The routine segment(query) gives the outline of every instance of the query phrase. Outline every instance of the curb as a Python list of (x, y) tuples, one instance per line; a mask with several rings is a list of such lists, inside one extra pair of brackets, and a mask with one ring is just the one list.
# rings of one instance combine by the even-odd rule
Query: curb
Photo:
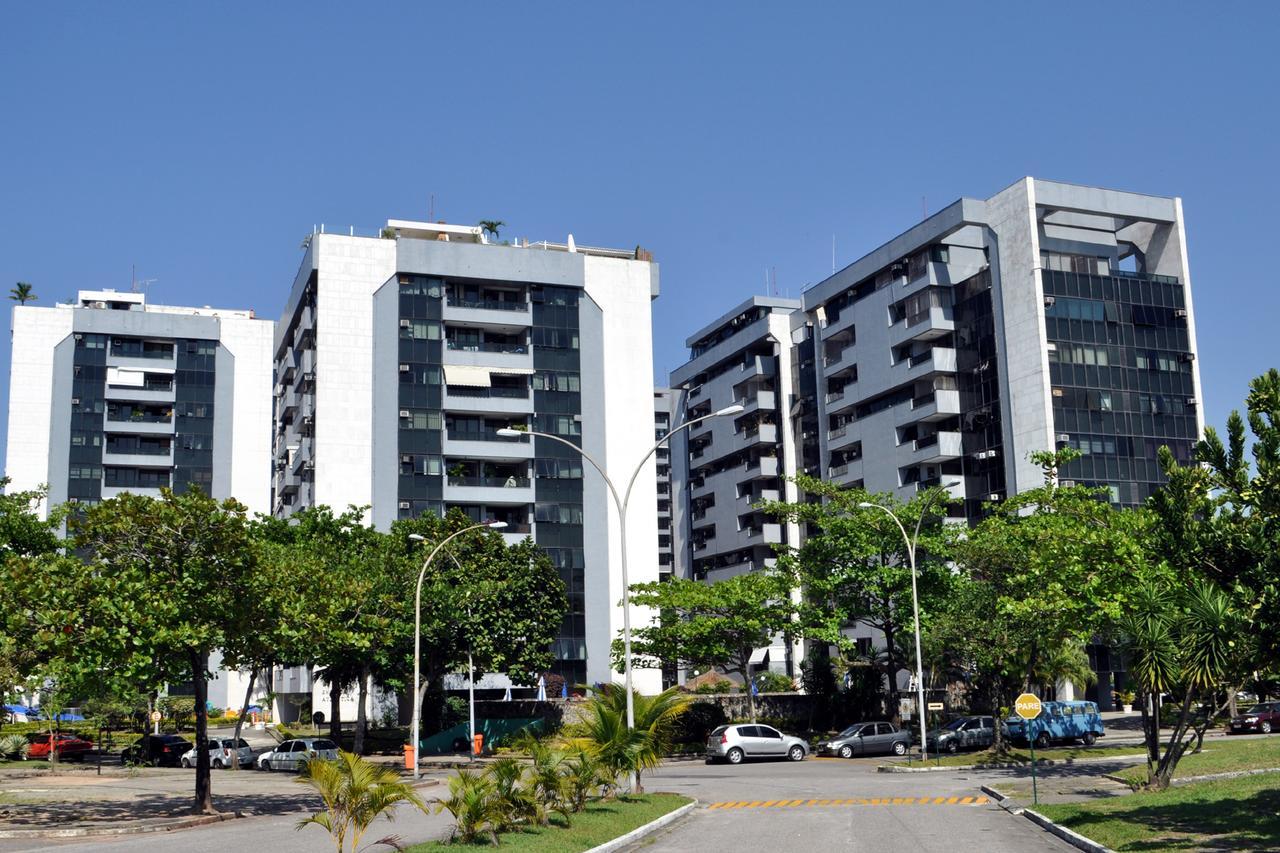
[[(1005, 762), (998, 764), (987, 764), (953, 765), (917, 768), (898, 765), (877, 765), (877, 772), (888, 773), (919, 773), (953, 771), (995, 770), (1014, 769), (1029, 769), (1031, 762)], [(1144, 759), (1146, 754), (1126, 754), (1098, 758), (1036, 759), (1036, 767), (1066, 766), (1117, 761)]]
[[(1225, 772), (1170, 779), (1170, 787), (1209, 781), (1238, 778), (1275, 773), (1280, 773), (1280, 767)], [(1141, 783), (1111, 774), (1102, 774), (1103, 778), (1123, 784), (1136, 789)]]
[(665, 827), (688, 814), (700, 804), (694, 798), (692, 801), (636, 829), (610, 841), (590, 849), (585, 853), (613, 853)]
[(1022, 812), (1023, 816), (1047, 831), (1075, 847), (1088, 853), (1115, 853), (1112, 849), (1099, 844), (1084, 836), (1058, 824), (1037, 812), (1025, 808)]
[(238, 812), (216, 815), (195, 816), (161, 824), (151, 824), (139, 826), (82, 828), (11, 830), (0, 830), (0, 839), (56, 838), (109, 837), (164, 832), (179, 830), (246, 817), (244, 814)]
[(1024, 809), (1016, 803), (1013, 799), (994, 789), (986, 785), (981, 785), (980, 790), (994, 801), (999, 806), (1011, 814), (1015, 815), (1019, 815), (1023, 813)]

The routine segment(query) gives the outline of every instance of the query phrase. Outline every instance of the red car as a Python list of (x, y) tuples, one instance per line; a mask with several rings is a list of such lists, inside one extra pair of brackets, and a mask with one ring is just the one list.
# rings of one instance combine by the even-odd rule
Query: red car
[(49, 759), (51, 750), (55, 752), (58, 760), (84, 760), (87, 753), (95, 747), (92, 742), (71, 734), (53, 734), (29, 735), (29, 748), (27, 756), (30, 759)]

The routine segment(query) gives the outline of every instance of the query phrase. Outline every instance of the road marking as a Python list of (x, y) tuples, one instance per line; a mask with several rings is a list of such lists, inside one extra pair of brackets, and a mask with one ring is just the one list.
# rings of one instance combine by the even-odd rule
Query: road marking
[(887, 806), (942, 805), (978, 806), (990, 804), (987, 796), (937, 796), (928, 797), (858, 798), (793, 800), (789, 799), (762, 801), (726, 801), (707, 804), (707, 809), (781, 808), (839, 806)]

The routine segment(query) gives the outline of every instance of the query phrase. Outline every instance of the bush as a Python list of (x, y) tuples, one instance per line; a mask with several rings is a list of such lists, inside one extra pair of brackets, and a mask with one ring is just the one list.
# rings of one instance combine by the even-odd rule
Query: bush
[(564, 678), (557, 674), (549, 672), (545, 672), (541, 674), (544, 680), (547, 699), (555, 699), (560, 698), (564, 690), (566, 682)]
[(675, 744), (702, 744), (715, 728), (728, 722), (728, 716), (720, 705), (709, 702), (693, 702), (674, 722), (672, 739)]
[(795, 687), (792, 679), (782, 674), (769, 671), (765, 671), (757, 674), (754, 678), (754, 682), (761, 693), (770, 692), (795, 692)]
[(736, 684), (728, 679), (722, 679), (712, 682), (704, 683), (695, 688), (693, 692), (697, 695), (715, 695), (735, 692), (736, 688)]
[(457, 696), (448, 696), (443, 700), (441, 712), (441, 731), (447, 729), (469, 720), (469, 709), (467, 701)]
[(25, 758), (29, 749), (29, 744), (25, 736), (16, 734), (7, 735), (0, 738), (0, 756), (11, 759), (18, 759)]

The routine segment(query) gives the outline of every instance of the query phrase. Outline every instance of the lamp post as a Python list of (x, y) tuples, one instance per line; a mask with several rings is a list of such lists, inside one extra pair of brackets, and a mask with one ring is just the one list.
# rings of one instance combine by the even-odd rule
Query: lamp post
[[(882, 505), (869, 502), (861, 502), (857, 505), (861, 508), (874, 508), (885, 512), (894, 522), (901, 532), (906, 544), (911, 576), (916, 662), (916, 672), (918, 712), (920, 728), (922, 761), (927, 760), (927, 736), (922, 663), (921, 640), (917, 586), (916, 553), (918, 538), (922, 522), (933, 496), (931, 496), (922, 507), (913, 535), (909, 536), (902, 522), (893, 511)], [(959, 484), (959, 480), (944, 485), (945, 489)]]
[(648, 459), (675, 434), (711, 418), (734, 415), (742, 412), (744, 407), (739, 404), (734, 404), (711, 413), (686, 422), (669, 431), (650, 448), (640, 460), (631, 475), (625, 492), (621, 497), (602, 465), (583, 448), (561, 436), (530, 430), (507, 428), (497, 430), (497, 436), (514, 437), (529, 435), (545, 438), (573, 448), (601, 475), (613, 500), (618, 513), (620, 527), (621, 565), (624, 654), (624, 688), (626, 692), (626, 712), (628, 729), (634, 728), (634, 719), (631, 654), (630, 604), (626, 531), (627, 510), (633, 488)]
[[(413, 764), (413, 778), (420, 779), (420, 738), (421, 691), (420, 682), (420, 642), (421, 590), (426, 571), (442, 548), (452, 540), (465, 533), (480, 529), (501, 529), (507, 526), (506, 522), (498, 521), (472, 525), (457, 531), (444, 538), (427, 556), (417, 579), (415, 595), (414, 652), (414, 689), (413, 716), (411, 724), (411, 739), (414, 759)], [(409, 539), (416, 541), (425, 541), (425, 537), (418, 534), (410, 534)], [(474, 744), (474, 709), (471, 724), (472, 743)]]

